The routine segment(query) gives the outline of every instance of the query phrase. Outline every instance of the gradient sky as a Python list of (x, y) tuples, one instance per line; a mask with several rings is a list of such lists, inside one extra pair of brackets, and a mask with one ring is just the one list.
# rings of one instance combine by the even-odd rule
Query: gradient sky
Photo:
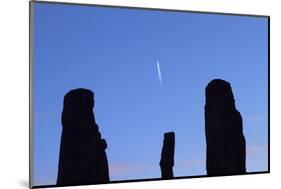
[[(159, 164), (164, 132), (174, 131), (176, 138), (174, 176), (205, 175), (205, 144), (204, 121), (205, 87), (212, 79), (221, 78), (231, 83), (236, 102), (236, 106), (243, 118), (244, 133), (247, 144), (247, 159), (246, 166), (248, 172), (267, 170), (268, 111), (267, 107), (268, 92), (268, 41), (267, 18), (177, 12), (115, 8), (76, 6), (57, 4), (34, 3), (34, 144), (34, 177), (35, 185), (56, 184), (61, 128), (61, 115), (64, 95), (71, 89), (80, 88), (87, 88), (95, 92), (95, 115), (102, 135), (108, 142), (107, 153), (111, 180), (157, 178), (161, 176)], [(161, 68), (162, 76), (162, 85), (160, 85), (157, 69), (157, 60)]]

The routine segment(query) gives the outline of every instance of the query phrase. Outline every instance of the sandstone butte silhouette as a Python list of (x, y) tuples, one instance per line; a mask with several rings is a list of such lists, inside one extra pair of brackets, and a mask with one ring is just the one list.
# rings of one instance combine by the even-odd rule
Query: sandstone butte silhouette
[(206, 93), (205, 116), (205, 128), (207, 151), (206, 162), (207, 176), (219, 175), (223, 175), (242, 174), (246, 173), (245, 160), (246, 153), (245, 150), (245, 139), (243, 135), (243, 131), (242, 118), (239, 112), (235, 106), (235, 101), (231, 87), (230, 83), (220, 79), (213, 80), (207, 85), (205, 93)]
[(72, 90), (65, 95), (64, 100), (61, 122), (62, 120), (62, 131), (60, 149), (58, 170), (57, 185), (67, 185), (88, 184), (109, 183), (109, 178), (108, 163), (105, 150), (107, 147), (106, 141), (102, 138), (95, 120), (93, 111), (94, 103), (94, 93), (89, 89), (78, 89)]
[(159, 164), (161, 169), (161, 175), (162, 179), (170, 179), (174, 177), (173, 174), (174, 158), (175, 140), (175, 133), (173, 132), (168, 132), (164, 134), (164, 136), (163, 145), (161, 155), (161, 159)]

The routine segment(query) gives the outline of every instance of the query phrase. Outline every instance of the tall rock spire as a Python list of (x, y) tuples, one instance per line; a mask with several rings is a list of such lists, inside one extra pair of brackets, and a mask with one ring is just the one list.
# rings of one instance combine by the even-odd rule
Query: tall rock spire
[(109, 182), (109, 178), (107, 157), (105, 151), (107, 147), (106, 141), (102, 139), (93, 113), (94, 101), (94, 93), (87, 89), (75, 89), (67, 93), (64, 98), (63, 110), (61, 119), (62, 123), (62, 130), (59, 161), (58, 170), (57, 185), (67, 185), (86, 184), (105, 183)]
[(246, 157), (245, 144), (245, 139), (243, 135), (243, 131), (242, 118), (238, 110), (236, 110), (234, 96), (231, 88), (230, 83), (219, 79), (215, 79), (210, 82), (206, 88), (205, 121), (205, 129), (207, 149), (207, 158), (206, 163), (207, 175), (219, 175), (242, 174), (246, 172), (245, 162)]

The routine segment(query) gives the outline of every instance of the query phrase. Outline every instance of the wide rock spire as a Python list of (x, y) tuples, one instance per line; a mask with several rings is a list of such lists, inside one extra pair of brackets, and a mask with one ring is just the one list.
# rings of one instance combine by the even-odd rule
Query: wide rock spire
[(105, 183), (109, 182), (109, 178), (107, 157), (105, 151), (107, 147), (106, 141), (102, 138), (95, 120), (93, 111), (94, 103), (94, 93), (87, 89), (75, 89), (67, 93), (64, 98), (62, 117), (62, 131), (60, 149), (57, 183), (59, 185), (69, 185), (86, 184)]
[(205, 128), (207, 151), (207, 159), (206, 161), (207, 175), (221, 175), (242, 174), (246, 172), (245, 161), (246, 163), (245, 139), (243, 135), (243, 131), (242, 118), (239, 112), (235, 106), (235, 102), (233, 94), (230, 83), (220, 79), (215, 79), (210, 82), (206, 88), (205, 121)]

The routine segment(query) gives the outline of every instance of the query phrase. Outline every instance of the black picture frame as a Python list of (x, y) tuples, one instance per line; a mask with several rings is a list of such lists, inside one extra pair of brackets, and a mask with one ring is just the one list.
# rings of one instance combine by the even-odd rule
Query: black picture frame
[[(117, 8), (137, 10), (145, 10), (149, 11), (152, 10), (156, 10), (166, 12), (172, 12), (195, 13), (205, 14), (226, 15), (237, 16), (256, 17), (260, 17), (267, 18), (268, 22), (268, 69), (268, 105), (268, 158), (268, 171), (249, 172), (242, 175), (265, 174), (270, 173), (270, 16), (268, 15), (241, 14), (233, 13), (216, 12), (198, 11), (187, 10), (167, 9), (158, 8), (138, 7), (127, 6), (113, 5), (91, 4), (81, 3), (58, 2), (52, 1), (29, 1), (29, 103), (29, 164), (29, 188), (49, 188), (56, 187), (75, 186), (90, 185), (88, 184), (66, 185), (40, 185), (34, 186), (32, 185), (33, 181), (33, 146), (33, 100), (34, 99), (33, 92), (33, 43), (33, 14), (32, 7), (33, 3), (52, 4), (56, 4), (74, 6), (81, 6), (94, 7)], [(111, 181), (106, 184), (125, 183), (137, 182), (152, 181), (159, 181), (164, 179), (158, 178), (152, 178), (150, 179), (135, 179), (115, 181)], [(205, 175), (191, 176), (186, 176), (174, 177), (173, 180), (183, 179), (198, 178), (205, 178), (231, 176), (235, 176), (235, 173), (230, 175), (212, 176)], [(241, 175), (240, 173), (236, 175)]]

